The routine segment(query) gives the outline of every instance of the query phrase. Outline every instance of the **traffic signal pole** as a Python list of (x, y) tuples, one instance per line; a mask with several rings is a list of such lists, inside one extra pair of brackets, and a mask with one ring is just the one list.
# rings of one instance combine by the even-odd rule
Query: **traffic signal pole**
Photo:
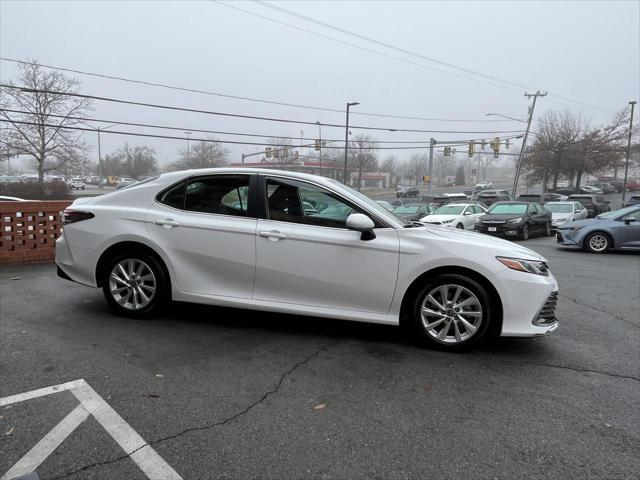
[(436, 142), (435, 138), (431, 138), (430, 141), (429, 153), (428, 174), (429, 178), (428, 185), (428, 193), (432, 192), (431, 191), (432, 181), (433, 161), (434, 149)]
[(512, 197), (514, 197), (515, 199), (520, 174), (521, 170), (531, 124), (536, 104), (537, 99), (539, 96), (542, 97), (547, 95), (547, 92), (542, 93), (538, 90), (535, 94), (529, 94), (525, 92), (525, 96), (528, 98), (533, 97), (533, 103), (529, 111), (529, 115), (527, 125), (520, 152), (517, 163), (513, 186), (512, 191)]

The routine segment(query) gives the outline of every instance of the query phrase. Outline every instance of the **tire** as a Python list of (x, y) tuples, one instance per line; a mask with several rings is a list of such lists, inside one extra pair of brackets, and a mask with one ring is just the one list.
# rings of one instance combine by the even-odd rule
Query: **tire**
[(456, 225), (456, 229), (463, 229), (464, 231), (464, 225), (462, 223), (459, 223)]
[(102, 287), (105, 298), (115, 313), (123, 316), (135, 318), (146, 318), (154, 315), (165, 302), (169, 296), (169, 287), (168, 278), (160, 262), (153, 256), (143, 251), (122, 252), (112, 258), (105, 267), (102, 276)]
[(520, 233), (519, 236), (520, 239), (525, 241), (529, 239), (530, 231), (529, 225), (528, 224), (524, 224)]
[(583, 242), (584, 249), (591, 253), (595, 253), (598, 254), (607, 252), (611, 248), (612, 244), (612, 240), (610, 236), (606, 233), (602, 232), (593, 232), (586, 237)]
[(551, 224), (552, 223), (548, 222), (547, 223), (545, 227), (544, 236), (547, 237), (551, 237), (553, 234)]
[[(441, 274), (427, 281), (414, 300), (410, 326), (415, 338), (419, 339), (423, 344), (447, 351), (457, 351), (462, 350), (482, 340), (491, 329), (492, 307), (489, 295), (484, 287), (474, 280), (462, 274)], [(443, 305), (443, 294), (447, 297), (448, 305)], [(458, 308), (455, 302), (466, 304)]]

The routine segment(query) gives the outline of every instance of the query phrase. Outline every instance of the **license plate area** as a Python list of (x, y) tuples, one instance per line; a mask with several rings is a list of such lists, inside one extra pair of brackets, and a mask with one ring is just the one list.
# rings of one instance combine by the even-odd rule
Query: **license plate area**
[(498, 227), (488, 227), (488, 231), (492, 232), (496, 232), (497, 228)]

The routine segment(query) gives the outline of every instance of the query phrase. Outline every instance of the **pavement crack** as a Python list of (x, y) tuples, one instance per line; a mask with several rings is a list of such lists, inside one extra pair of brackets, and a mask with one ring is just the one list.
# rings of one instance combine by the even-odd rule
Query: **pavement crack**
[(624, 322), (637, 328), (640, 328), (640, 326), (629, 320), (623, 317), (597, 308), (583, 303), (580, 303), (575, 299), (565, 295), (559, 293), (559, 297), (566, 299), (579, 306), (581, 306), (594, 311), (605, 314), (612, 317), (620, 320)]
[(146, 447), (156, 445), (160, 443), (175, 439), (189, 433), (199, 431), (203, 431), (225, 425), (247, 414), (256, 407), (278, 392), (286, 379), (299, 368), (329, 349), (337, 345), (342, 340), (338, 339), (336, 341), (324, 345), (293, 365), (281, 374), (278, 380), (271, 389), (262, 394), (262, 396), (241, 410), (222, 420), (197, 427), (193, 427), (187, 428), (177, 433), (156, 439), (148, 442), (128, 453), (112, 459), (89, 464), (60, 476), (54, 478), (51, 480), (62, 480), (92, 468), (106, 465), (121, 461), (126, 459), (140, 450)]
[(632, 380), (640, 382), (640, 377), (637, 377), (628, 375), (624, 375), (590, 369), (583, 369), (564, 365), (560, 365), (545, 363), (540, 363), (517, 360), (509, 360), (490, 357), (468, 355), (472, 358), (475, 357), (484, 361), (491, 361), (503, 363), (527, 365), (550, 368), (574, 371), (580, 373), (589, 373), (598, 374), (614, 378), (618, 378)]

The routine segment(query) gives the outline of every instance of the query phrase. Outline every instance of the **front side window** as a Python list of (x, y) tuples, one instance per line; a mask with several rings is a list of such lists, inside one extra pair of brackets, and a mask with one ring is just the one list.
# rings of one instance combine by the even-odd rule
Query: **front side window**
[(236, 216), (247, 216), (247, 211), (249, 184), (249, 175), (217, 175), (209, 177), (198, 177), (190, 179), (186, 189), (185, 210), (196, 212)]
[(354, 205), (350, 204), (331, 192), (310, 184), (289, 180), (267, 179), (266, 186), (268, 213), (269, 219), (273, 220), (337, 228), (346, 228), (346, 218), (353, 213), (366, 213)]

